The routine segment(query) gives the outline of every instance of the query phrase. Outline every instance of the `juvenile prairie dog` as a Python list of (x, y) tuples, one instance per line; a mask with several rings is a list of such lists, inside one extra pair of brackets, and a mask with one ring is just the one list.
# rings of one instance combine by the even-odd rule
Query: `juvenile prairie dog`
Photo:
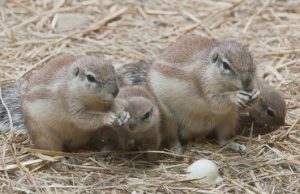
[[(161, 109), (162, 119), (162, 124), (163, 146), (171, 147), (178, 144), (178, 139), (183, 145), (189, 140), (206, 134), (216, 129), (218, 141), (221, 146), (225, 145), (232, 134), (238, 121), (239, 114), (238, 109), (247, 107), (252, 105), (259, 95), (259, 91), (254, 89), (253, 82), (256, 72), (256, 67), (249, 51), (241, 44), (231, 41), (220, 42), (215, 40), (211, 40), (200, 36), (189, 35), (182, 38), (170, 46), (155, 60), (150, 69), (148, 76), (148, 84), (157, 99)], [(243, 148), (238, 146), (238, 150)]]
[(112, 128), (106, 127), (102, 128), (97, 131), (97, 135), (92, 135), (92, 142), (97, 145), (97, 148), (103, 150), (155, 150), (159, 149), (161, 137), (160, 132), (160, 114), (159, 109), (154, 98), (153, 97), (144, 86), (125, 86), (121, 88), (116, 100), (119, 103), (123, 106), (125, 111), (129, 113), (131, 117), (126, 124), (120, 127), (116, 127)]
[(61, 151), (70, 151), (86, 144), (89, 139), (90, 132), (104, 126), (121, 125), (128, 121), (129, 115), (114, 101), (119, 91), (115, 70), (111, 64), (99, 57), (87, 56), (78, 57), (70, 56), (60, 56), (52, 60), (41, 68), (35, 71), (29, 76), (28, 81), (27, 91), (22, 98), (22, 109), (26, 127), (28, 128), (29, 134), (35, 147), (42, 149)]
[(269, 85), (262, 80), (256, 78), (255, 82), (255, 86), (260, 90), (260, 98), (249, 111), (249, 116), (245, 117), (241, 117), (241, 126), (248, 126), (254, 123), (254, 127), (257, 128), (272, 129), (276, 129), (285, 124), (286, 106), (284, 99), (280, 91)]
[(158, 106), (155, 100), (150, 92), (148, 92), (146, 88), (142, 86), (129, 86), (125, 87), (122, 87), (118, 96), (116, 100), (123, 106), (125, 111), (129, 113), (132, 116), (124, 126), (125, 130), (119, 129), (120, 137), (120, 143), (121, 147), (130, 150), (134, 149), (143, 150), (155, 150), (159, 149), (161, 137), (160, 132), (160, 114)]

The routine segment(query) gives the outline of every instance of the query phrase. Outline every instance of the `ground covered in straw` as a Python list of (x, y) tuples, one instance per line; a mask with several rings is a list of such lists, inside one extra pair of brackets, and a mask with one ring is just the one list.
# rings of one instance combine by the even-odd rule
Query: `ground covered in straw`
[[(241, 42), (249, 47), (264, 79), (282, 91), (288, 107), (287, 124), (274, 132), (259, 136), (237, 136), (235, 141), (247, 144), (248, 150), (244, 155), (232, 153), (222, 150), (212, 142), (205, 142), (194, 144), (191, 150), (179, 156), (169, 152), (162, 152), (159, 162), (151, 163), (138, 159), (138, 154), (126, 157), (122, 154), (80, 153), (71, 154), (43, 152), (30, 149), (30, 142), (27, 136), (8, 133), (0, 135), (0, 193), (15, 192), (44, 192), (93, 193), (102, 191), (119, 193), (136, 192), (189, 193), (193, 192), (208, 193), (300, 193), (300, 135), (299, 130), (300, 104), (300, 2), (296, 0), (270, 0), (264, 1), (248, 0), (204, 1), (190, 0), (178, 1), (174, 0), (138, 1), (131, 0), (119, 1), (107, 0), (99, 1), (95, 0), (77, 1), (65, 0), (53, 1), (45, 0), (37, 1), (1, 0), (0, 5), (0, 80), (15, 79), (34, 67), (44, 63), (54, 56), (63, 53), (78, 55), (102, 55), (117, 65), (154, 57), (170, 43), (174, 41), (180, 36), (187, 33), (201, 34), (208, 37), (222, 39), (233, 39)], [(220, 169), (223, 182), (215, 186), (204, 186), (195, 181), (184, 182), (184, 170), (191, 162), (203, 158), (214, 160)], [(76, 13), (76, 23), (69, 27), (64, 24), (64, 13)]]

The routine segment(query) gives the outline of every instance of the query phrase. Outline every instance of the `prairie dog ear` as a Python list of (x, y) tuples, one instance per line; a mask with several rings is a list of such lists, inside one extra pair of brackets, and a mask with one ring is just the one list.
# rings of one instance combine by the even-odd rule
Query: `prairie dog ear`
[(77, 77), (79, 73), (80, 70), (79, 67), (73, 67), (72, 71), (72, 75), (75, 77)]
[(215, 51), (214, 51), (211, 56), (211, 60), (213, 64), (214, 63), (218, 60), (219, 56), (219, 54)]

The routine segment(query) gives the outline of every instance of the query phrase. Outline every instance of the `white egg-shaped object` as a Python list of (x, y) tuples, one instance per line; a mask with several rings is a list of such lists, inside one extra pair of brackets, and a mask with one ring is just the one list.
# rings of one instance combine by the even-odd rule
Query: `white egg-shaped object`
[(189, 173), (186, 176), (187, 179), (200, 179), (201, 182), (207, 184), (214, 184), (219, 183), (222, 179), (219, 175), (218, 167), (217, 167), (215, 163), (209, 160), (205, 159), (201, 159), (196, 161), (188, 167), (186, 171)]

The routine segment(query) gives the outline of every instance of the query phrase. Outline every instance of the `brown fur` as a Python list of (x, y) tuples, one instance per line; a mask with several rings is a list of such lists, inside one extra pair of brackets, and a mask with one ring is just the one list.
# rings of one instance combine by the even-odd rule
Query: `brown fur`
[[(111, 126), (117, 120), (117, 113), (123, 112), (122, 108), (115, 103), (114, 99), (118, 92), (118, 86), (115, 72), (113, 66), (101, 58), (87, 56), (83, 57), (61, 56), (52, 60), (48, 63), (28, 76), (28, 84), (22, 101), (23, 114), (29, 133), (35, 147), (42, 149), (71, 151), (85, 144), (88, 140), (91, 131), (103, 126)], [(88, 80), (88, 75), (94, 79)]]
[(249, 110), (249, 117), (242, 117), (240, 122), (242, 126), (251, 126), (252, 123), (254, 123), (255, 128), (263, 129), (268, 131), (276, 129), (285, 124), (286, 106), (284, 99), (281, 93), (273, 87), (259, 79), (256, 79), (255, 86), (261, 91), (260, 98), (256, 104)]
[[(26, 132), (26, 128), (24, 124), (24, 120), (22, 115), (21, 112), (22, 108), (21, 107), (21, 94), (20, 94), (22, 89), (21, 84), (18, 83), (14, 80), (6, 82), (2, 82), (0, 83), (1, 95), (3, 101), (4, 102), (0, 101), (0, 133), (5, 132), (9, 130), (20, 133), (24, 133)], [(9, 122), (12, 121), (12, 129)], [(9, 118), (9, 114), (10, 112), (11, 120)]]
[[(129, 113), (131, 117), (128, 122), (128, 123), (121, 127), (117, 128), (103, 128), (98, 130), (95, 135), (92, 136), (92, 141), (95, 146), (96, 143), (98, 149), (105, 150), (109, 149), (126, 150), (155, 150), (159, 149), (160, 143), (160, 114), (159, 109), (154, 98), (147, 90), (144, 86), (126, 86), (121, 88), (116, 100), (120, 104), (124, 107), (125, 111)], [(148, 118), (144, 118), (147, 114)]]
[[(223, 145), (226, 139), (232, 134), (238, 119), (238, 107), (249, 103), (249, 100), (241, 102), (241, 93), (245, 91), (252, 91), (254, 87), (252, 81), (255, 75), (255, 67), (251, 55), (247, 49), (240, 44), (235, 42), (220, 42), (197, 36), (185, 36), (170, 46), (159, 56), (150, 69), (148, 76), (148, 84), (157, 99), (162, 111), (162, 133), (164, 143), (168, 146), (172, 146), (177, 144), (179, 139), (183, 143), (195, 137), (198, 137), (214, 129), (218, 131), (219, 142)], [(225, 61), (235, 73), (225, 73), (223, 66), (223, 61)]]
[(121, 67), (116, 69), (120, 86), (131, 85), (146, 85), (147, 77), (148, 72), (150, 67), (152, 63), (152, 60), (148, 60), (146, 61), (140, 61), (136, 63), (132, 63), (121, 66)]

